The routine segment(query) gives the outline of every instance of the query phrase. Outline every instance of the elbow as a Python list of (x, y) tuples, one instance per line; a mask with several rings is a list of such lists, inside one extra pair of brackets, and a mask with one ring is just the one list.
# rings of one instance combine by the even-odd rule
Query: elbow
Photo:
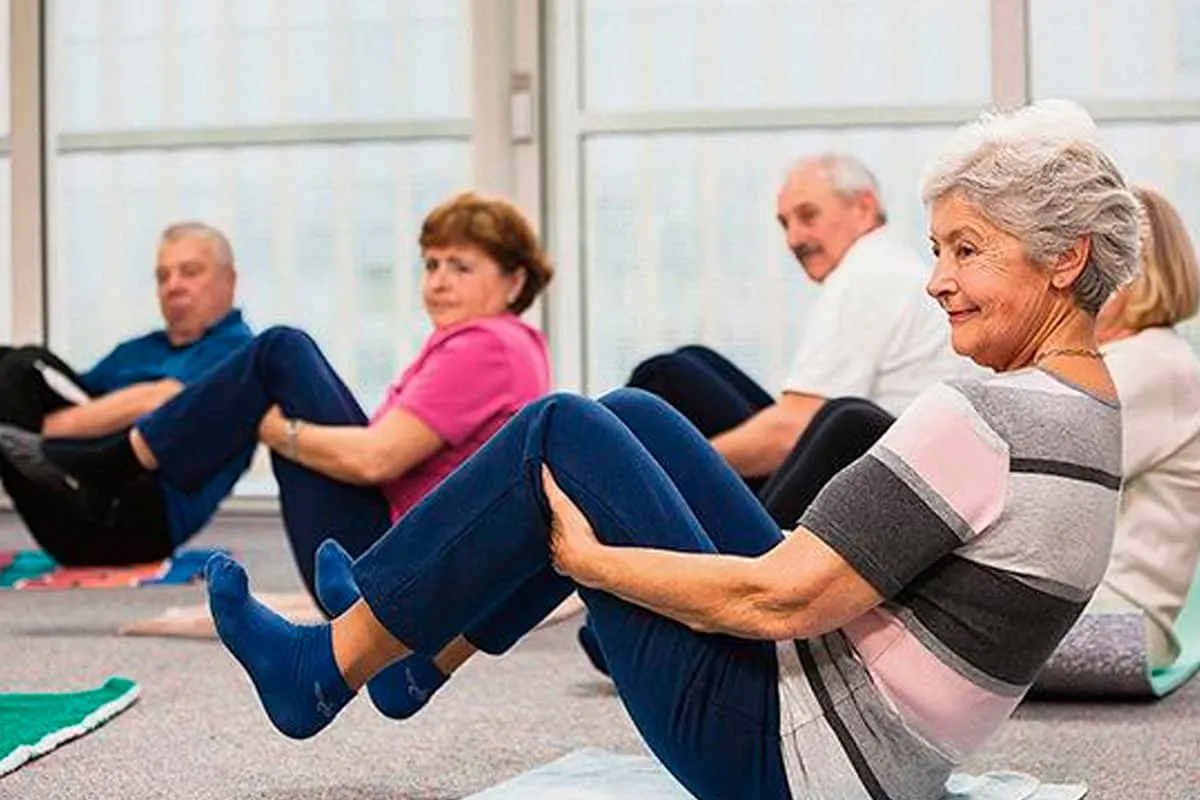
[(775, 641), (809, 637), (809, 611), (810, 605), (807, 598), (792, 581), (776, 575), (766, 575), (759, 583), (753, 601), (753, 610), (751, 614), (753, 638)]
[(778, 427), (771, 438), (769, 446), (770, 467), (767, 474), (772, 473), (779, 469), (791, 454), (799, 437), (799, 432), (794, 430), (791, 425)]
[(792, 409), (787, 409), (787, 413), (780, 414), (777, 418), (772, 437), (773, 448), (779, 465), (787, 458), (795, 447), (806, 426), (807, 419)]
[(72, 420), (70, 412), (73, 409), (64, 409), (45, 416), (41, 431), (42, 436), (47, 438), (58, 437), (67, 437), (74, 436), (77, 432)]
[(160, 380), (156, 383), (153, 390), (149, 393), (143, 413), (149, 413), (171, 400), (183, 390), (184, 384), (175, 379), (168, 378)]
[(360, 484), (370, 486), (378, 486), (398, 476), (397, 472), (384, 456), (382, 452), (372, 449), (355, 460), (350, 470)]

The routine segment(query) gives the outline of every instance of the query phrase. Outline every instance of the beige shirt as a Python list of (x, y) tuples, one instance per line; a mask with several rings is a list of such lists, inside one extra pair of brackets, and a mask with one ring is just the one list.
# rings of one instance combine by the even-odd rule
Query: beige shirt
[[(1187, 596), (1200, 553), (1200, 363), (1185, 340), (1172, 328), (1152, 328), (1105, 346), (1105, 359), (1121, 399), (1123, 423), (1123, 483), (1112, 555), (1103, 586), (1135, 604), (1169, 632)], [(1178, 652), (1172, 636), (1170, 647)]]

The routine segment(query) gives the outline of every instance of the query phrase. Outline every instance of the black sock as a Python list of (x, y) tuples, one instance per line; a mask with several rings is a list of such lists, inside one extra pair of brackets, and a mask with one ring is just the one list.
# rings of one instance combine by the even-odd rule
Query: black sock
[(129, 440), (129, 435), (126, 431), (100, 438), (49, 438), (42, 441), (42, 451), (46, 458), (76, 478), (99, 488), (113, 490), (121, 488), (147, 472), (138, 460)]

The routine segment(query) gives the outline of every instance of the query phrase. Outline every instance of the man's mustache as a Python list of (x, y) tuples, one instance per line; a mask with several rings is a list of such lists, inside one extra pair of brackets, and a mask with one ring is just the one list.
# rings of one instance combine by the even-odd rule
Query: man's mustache
[(792, 251), (798, 260), (803, 260), (819, 253), (821, 249), (817, 244), (805, 244), (792, 248)]

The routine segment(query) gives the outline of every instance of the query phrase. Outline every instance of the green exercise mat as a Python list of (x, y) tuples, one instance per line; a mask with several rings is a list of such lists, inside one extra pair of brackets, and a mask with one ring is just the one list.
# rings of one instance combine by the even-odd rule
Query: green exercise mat
[(103, 686), (92, 690), (64, 693), (42, 693), (0, 694), (0, 777), (32, 760), (43, 756), (66, 742), (89, 733), (131, 706), (139, 697), (139, 686), (127, 678), (114, 677), (108, 679)]

